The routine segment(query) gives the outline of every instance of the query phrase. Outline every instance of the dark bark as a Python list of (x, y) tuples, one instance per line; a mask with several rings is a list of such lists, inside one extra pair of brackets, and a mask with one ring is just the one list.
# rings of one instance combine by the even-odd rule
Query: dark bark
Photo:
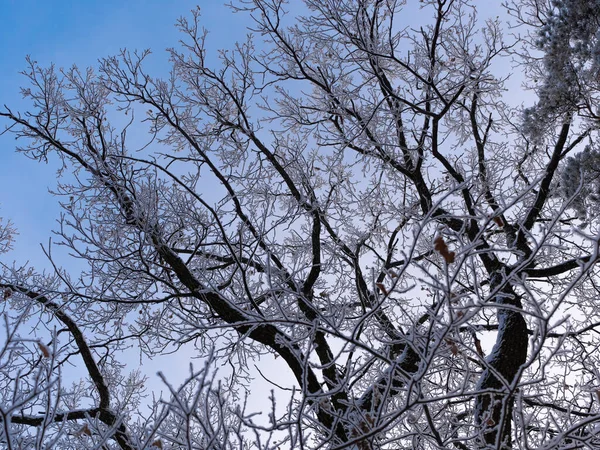
[(520, 369), (526, 363), (528, 344), (528, 333), (527, 326), (522, 314), (518, 309), (522, 308), (521, 301), (509, 284), (500, 287), (500, 292), (495, 295), (495, 301), (498, 305), (498, 320), (499, 324), (496, 342), (491, 354), (486, 360), (487, 367), (483, 372), (480, 379), (478, 389), (479, 393), (475, 400), (475, 423), (480, 427), (484, 444), (483, 448), (491, 447), (504, 449), (512, 448), (511, 435), (512, 429), (511, 425), (514, 400), (514, 390), (520, 374)]
[[(84, 362), (88, 374), (96, 386), (99, 397), (99, 407), (90, 409), (66, 412), (55, 414), (52, 421), (57, 422), (68, 420), (80, 420), (89, 417), (97, 417), (108, 426), (115, 426), (119, 421), (118, 417), (111, 409), (111, 397), (109, 388), (100, 369), (80, 328), (70, 316), (66, 314), (61, 306), (40, 293), (32, 291), (25, 287), (12, 284), (0, 284), (0, 288), (8, 288), (14, 291), (19, 292), (40, 304), (58, 320), (64, 324), (72, 335), (79, 352)], [(134, 450), (126, 427), (123, 423), (119, 423), (113, 436), (122, 450)], [(44, 424), (47, 418), (39, 416), (12, 416), (10, 422), (33, 426), (40, 426)]]

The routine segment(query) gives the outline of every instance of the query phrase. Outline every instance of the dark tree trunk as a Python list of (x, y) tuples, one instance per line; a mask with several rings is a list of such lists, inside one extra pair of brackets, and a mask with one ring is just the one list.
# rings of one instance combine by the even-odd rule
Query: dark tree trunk
[[(520, 298), (516, 295), (510, 286), (506, 285), (496, 297), (495, 301), (499, 304), (498, 317), (499, 326), (496, 343), (490, 356), (486, 359), (487, 367), (482, 374), (479, 382), (478, 389), (481, 393), (475, 399), (475, 422), (481, 429), (484, 444), (484, 448), (498, 448), (505, 449), (512, 448), (511, 435), (511, 425), (514, 400), (514, 393), (510, 390), (519, 375), (519, 370), (526, 361), (528, 344), (527, 326), (522, 314), (518, 311), (522, 306)], [(500, 307), (507, 304), (508, 308)]]

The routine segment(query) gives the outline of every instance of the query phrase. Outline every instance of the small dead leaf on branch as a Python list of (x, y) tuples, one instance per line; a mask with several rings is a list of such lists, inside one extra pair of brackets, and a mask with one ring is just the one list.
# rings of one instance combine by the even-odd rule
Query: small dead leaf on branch
[(448, 252), (448, 248), (442, 236), (437, 236), (434, 240), (434, 249), (440, 253)]
[(4, 300), (8, 300), (12, 295), (12, 290), (9, 288), (5, 288), (3, 294), (3, 298)]
[(153, 442), (151, 446), (156, 448), (159, 449), (163, 449), (163, 445), (161, 440), (159, 439)]
[(504, 222), (503, 220), (500, 216), (496, 216), (492, 219), (496, 225), (501, 228), (505, 227), (504, 226)]
[(385, 287), (383, 283), (376, 283), (377, 288), (385, 295), (389, 295), (389, 293)]
[(447, 264), (452, 264), (455, 260), (456, 253), (452, 251), (449, 251), (448, 247), (442, 236), (437, 236), (434, 240), (434, 249), (443, 257)]
[(445, 341), (449, 348), (453, 356), (457, 356), (459, 354), (459, 350), (457, 345), (455, 341), (453, 339), (447, 338), (446, 337)]
[(77, 436), (84, 436), (82, 435), (92, 436), (92, 433), (88, 425), (89, 424), (84, 424), (79, 430), (77, 433)]
[(40, 342), (37, 343), (40, 350), (45, 358), (49, 358), (50, 356), (50, 351), (46, 345)]

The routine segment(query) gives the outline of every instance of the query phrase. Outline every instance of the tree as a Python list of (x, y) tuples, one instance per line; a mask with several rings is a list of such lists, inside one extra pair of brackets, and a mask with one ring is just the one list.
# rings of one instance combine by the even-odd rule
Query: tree
[[(506, 6), (518, 35), (504, 36), (500, 19), (479, 19), (474, 2), (466, 0), (421, 0), (419, 10), (396, 0), (304, 0), (303, 11), (291, 17), (283, 0), (239, 0), (232, 8), (253, 20), (248, 41), (220, 54), (220, 67), (208, 67), (198, 10), (178, 24), (184, 36), (180, 49), (171, 50), (171, 76), (155, 79), (143, 69), (148, 52), (122, 54), (101, 60), (97, 69), (60, 71), (29, 61), (27, 97), (33, 102), (31, 111), (22, 115), (6, 107), (0, 114), (25, 145), (19, 150), (34, 159), (60, 158), (66, 176), (58, 181), (63, 210), (57, 235), (86, 268), (76, 276), (57, 268), (51, 276), (4, 263), (0, 283), (4, 292), (6, 341), (0, 354), (2, 443), (9, 448), (329, 448), (333, 449), (418, 448), (597, 448), (600, 400), (598, 290), (598, 126), (600, 2), (596, 0), (522, 0)], [(192, 348), (208, 362), (178, 389), (167, 383), (172, 397), (156, 400), (148, 417), (141, 408), (144, 379), (138, 374), (127, 375), (118, 355), (134, 341), (150, 356), (159, 356), (170, 346)], [(274, 383), (273, 403), (252, 409), (243, 402), (252, 361), (259, 365), (275, 361), (288, 369)], [(503, 68), (510, 62), (539, 101), (527, 108), (510, 106)], [(85, 368), (85, 377), (71, 388), (62, 384), (61, 372), (71, 362)], [(33, 320), (50, 331), (46, 342), (23, 338), (17, 333)], [(215, 378), (214, 365), (227, 360), (234, 368), (228, 390)], [(126, 131), (146, 125), (150, 139), (144, 148), (133, 147)], [(11, 226), (0, 229), (1, 249), (10, 246)], [(252, 415), (269, 408), (267, 425)]]

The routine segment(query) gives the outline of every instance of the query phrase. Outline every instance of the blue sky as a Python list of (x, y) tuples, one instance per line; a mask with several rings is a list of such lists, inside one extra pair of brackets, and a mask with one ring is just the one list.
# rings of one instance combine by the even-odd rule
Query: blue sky
[[(25, 56), (29, 55), (43, 66), (53, 63), (59, 68), (67, 68), (74, 64), (82, 68), (96, 65), (98, 58), (115, 54), (121, 49), (152, 49), (154, 54), (150, 61), (149, 72), (156, 76), (166, 74), (168, 69), (166, 48), (176, 46), (181, 36), (174, 25), (178, 18), (189, 13), (199, 3), (201, 7), (203, 22), (210, 32), (207, 44), (215, 53), (218, 48), (231, 47), (235, 41), (245, 38), (245, 18), (234, 14), (218, 0), (179, 0), (175, 2), (154, 0), (0, 0), (0, 41), (4, 50), (0, 53), (0, 106), (6, 105), (14, 111), (26, 111), (28, 107), (19, 92), (20, 87), (26, 85), (26, 79), (18, 73), (26, 67)], [(30, 160), (14, 151), (18, 143), (11, 134), (0, 135), (0, 217), (11, 220), (19, 232), (12, 253), (1, 257), (8, 265), (13, 259), (19, 265), (29, 262), (36, 270), (49, 269), (50, 265), (43, 254), (40, 244), (47, 245), (60, 213), (58, 199), (47, 192), (56, 185), (57, 160), (53, 158), (46, 164)], [(181, 354), (182, 364), (166, 364), (159, 359), (144, 362), (145, 371), (150, 375), (156, 390), (164, 389), (153, 373), (161, 369), (177, 387), (191, 355)], [(81, 264), (54, 248), (53, 256), (76, 277)], [(0, 127), (4, 128), (8, 123), (0, 119)], [(135, 351), (130, 356), (134, 362), (138, 356)]]
[[(3, 44), (3, 50), (0, 54), (0, 107), (5, 104), (14, 111), (27, 112), (28, 106), (18, 90), (27, 84), (26, 78), (18, 73), (26, 68), (25, 56), (29, 55), (41, 65), (46, 66), (52, 63), (58, 68), (68, 68), (74, 64), (80, 67), (95, 66), (99, 58), (115, 54), (123, 48), (130, 50), (150, 48), (154, 53), (146, 67), (153, 76), (166, 75), (169, 68), (166, 47), (176, 47), (181, 36), (174, 25), (179, 16), (188, 16), (198, 3), (202, 12), (202, 23), (210, 32), (206, 46), (215, 57), (219, 48), (231, 48), (236, 41), (244, 40), (246, 34), (247, 16), (232, 13), (220, 0), (180, 0), (176, 1), (150, 0), (0, 0), (0, 40)], [(0, 139), (0, 217), (11, 220), (19, 232), (12, 252), (1, 257), (7, 265), (14, 259), (19, 266), (27, 262), (38, 270), (51, 268), (39, 245), (47, 246), (60, 213), (58, 199), (47, 192), (56, 186), (57, 158), (51, 158), (48, 164), (30, 160), (15, 151), (16, 145), (26, 143), (15, 141), (13, 134), (4, 134)], [(149, 375), (154, 390), (165, 389), (154, 374), (160, 369), (176, 387), (186, 374), (186, 366), (193, 357), (193, 353), (180, 352), (165, 363), (164, 359), (144, 360), (144, 372)], [(54, 248), (53, 255), (75, 278), (81, 266), (79, 262), (61, 253), (61, 248)], [(272, 385), (260, 382), (252, 387), (259, 397), (266, 398)], [(139, 355), (133, 350), (127, 357), (135, 364)], [(7, 125), (7, 121), (0, 120), (1, 130)], [(203, 363), (194, 360), (196, 366)]]
[[(210, 32), (206, 46), (215, 53), (218, 48), (231, 48), (235, 41), (244, 39), (248, 20), (245, 14), (234, 14), (219, 0), (92, 0), (0, 0), (0, 42), (4, 43), (0, 58), (0, 106), (5, 104), (15, 111), (26, 111), (28, 106), (22, 99), (18, 89), (27, 82), (19, 72), (25, 68), (25, 56), (30, 55), (43, 66), (53, 63), (58, 67), (67, 68), (74, 64), (82, 68), (95, 65), (99, 58), (115, 54), (121, 49), (152, 49), (154, 54), (146, 67), (151, 75), (164, 74), (168, 69), (166, 47), (177, 46), (180, 35), (174, 25), (179, 17), (187, 15), (198, 3), (201, 9), (203, 24)], [(12, 135), (0, 136), (0, 217), (10, 218), (20, 233), (12, 256), (20, 262), (27, 260), (43, 265), (39, 244), (46, 244), (59, 213), (58, 199), (48, 194), (48, 189), (55, 185), (56, 161), (50, 161), (49, 166), (32, 161), (14, 152), (16, 143)], [(502, 14), (499, 5), (492, 2), (481, 12), (485, 15)], [(418, 7), (418, 3), (408, 3), (411, 8)], [(0, 120), (0, 128), (7, 124)]]
[[(4, 50), (0, 53), (0, 105), (6, 105), (15, 111), (26, 111), (28, 106), (19, 93), (19, 87), (26, 85), (26, 79), (18, 73), (26, 67), (25, 56), (30, 55), (43, 66), (53, 63), (58, 67), (67, 68), (74, 64), (80, 67), (94, 66), (99, 58), (115, 54), (124, 47), (130, 50), (150, 48), (154, 53), (149, 71), (154, 74), (168, 71), (166, 47), (177, 46), (180, 35), (174, 25), (178, 18), (187, 15), (199, 3), (205, 27), (211, 31), (207, 42), (212, 49), (229, 47), (237, 40), (244, 39), (246, 18), (233, 13), (218, 0), (180, 0), (176, 1), (148, 0), (0, 0), (0, 41)], [(28, 260), (37, 265), (45, 266), (39, 243), (46, 244), (59, 213), (58, 200), (47, 192), (55, 185), (56, 161), (51, 161), (48, 165), (29, 160), (21, 154), (14, 153), (16, 142), (13, 135), (0, 136), (0, 217), (11, 218), (19, 233), (12, 257), (21, 263)], [(6, 122), (0, 120), (0, 127), (4, 128)]]
[[(18, 89), (27, 82), (18, 72), (26, 68), (25, 57), (30, 55), (43, 66), (53, 63), (58, 67), (67, 68), (74, 64), (82, 68), (95, 65), (99, 58), (115, 54), (124, 47), (130, 50), (150, 48), (155, 53), (147, 70), (154, 75), (165, 74), (168, 69), (166, 48), (176, 46), (180, 36), (174, 25), (178, 17), (186, 15), (199, 3), (201, 8), (204, 26), (209, 30), (208, 49), (215, 53), (218, 48), (231, 48), (235, 41), (244, 39), (248, 22), (247, 16), (234, 14), (218, 0), (181, 0), (175, 1), (151, 0), (0, 0), (0, 40), (3, 44), (3, 50), (0, 54), (0, 106), (5, 104), (15, 111), (27, 111), (28, 105), (22, 99)], [(58, 200), (47, 192), (55, 186), (57, 163), (51, 160), (48, 165), (32, 161), (14, 151), (16, 143), (12, 134), (0, 135), (0, 216), (12, 220), (19, 233), (14, 251), (4, 260), (16, 259), (19, 264), (29, 261), (36, 268), (50, 267), (38, 245), (47, 244), (59, 213)], [(59, 256), (58, 260), (77, 276), (77, 264)], [(157, 362), (148, 364), (148, 371), (165, 369), (165, 365)], [(482, 13), (493, 15), (498, 5), (491, 2)], [(260, 392), (268, 392), (270, 386), (266, 384)], [(173, 372), (180, 370), (176, 364), (171, 368)], [(0, 128), (7, 124), (0, 120)]]

